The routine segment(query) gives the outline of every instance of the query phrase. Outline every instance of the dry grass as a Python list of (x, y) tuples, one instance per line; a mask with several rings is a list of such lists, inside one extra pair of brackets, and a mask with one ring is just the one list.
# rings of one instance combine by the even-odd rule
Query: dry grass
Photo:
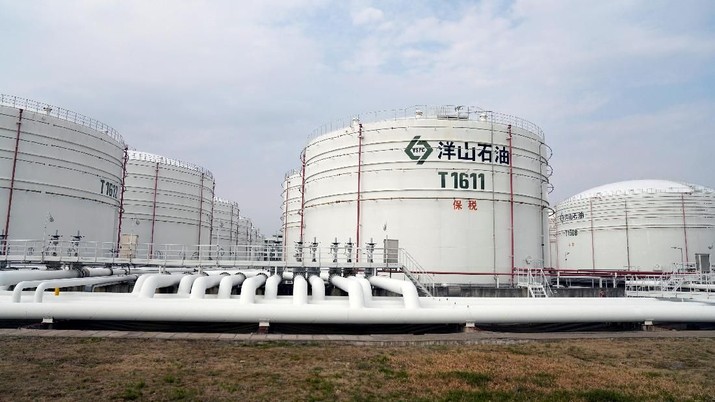
[(41, 338), (2, 337), (0, 341), (0, 400), (327, 400), (381, 401), (386, 400), (496, 401), (528, 400), (559, 401), (592, 401), (715, 400), (715, 339), (657, 339), (557, 341), (504, 345), (397, 347), (370, 347), (273, 343), (250, 345), (220, 341)]

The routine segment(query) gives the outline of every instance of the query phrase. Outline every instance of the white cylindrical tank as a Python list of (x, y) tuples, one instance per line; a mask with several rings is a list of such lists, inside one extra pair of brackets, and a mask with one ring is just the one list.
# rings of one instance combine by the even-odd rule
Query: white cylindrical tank
[(238, 245), (239, 219), (239, 210), (238, 203), (219, 198), (214, 198), (214, 203), (212, 223), (212, 235), (213, 239), (211, 243), (219, 246), (227, 251), (230, 247)]
[(557, 259), (554, 264), (556, 268), (571, 269), (650, 271), (669, 271), (680, 265), (700, 265), (704, 268), (710, 269), (712, 251), (715, 240), (715, 190), (697, 185), (664, 180), (634, 180), (605, 185), (588, 190), (560, 202), (556, 208), (555, 222)]
[(201, 244), (211, 244), (211, 223), (214, 195), (214, 180), (211, 172), (196, 165), (144, 152), (129, 151), (125, 183), (124, 208), (122, 227), (122, 235), (137, 236), (135, 243), (150, 243), (156, 245), (165, 245), (170, 244), (191, 246)]
[(542, 131), (535, 125), (519, 118), (474, 108), (446, 106), (437, 108), (421, 107), (391, 113), (389, 118), (354, 119), (349, 125), (325, 133), (312, 140), (305, 149), (304, 241), (311, 241), (315, 237), (325, 248), (336, 239), (342, 248), (348, 241), (363, 249), (371, 239), (380, 248), (403, 248), (419, 263), (424, 271), (436, 273), (435, 282), (442, 283), (504, 284), (512, 281), (515, 267), (539, 266), (546, 256), (547, 232), (545, 215), (550, 151), (545, 144)]
[(302, 196), (301, 188), (302, 184), (302, 178), (301, 171), (297, 169), (291, 171), (286, 174), (283, 184), (283, 193), (282, 214), (281, 218), (282, 224), (283, 243), (287, 261), (296, 261), (296, 253), (298, 253), (298, 247), (297, 243), (300, 242), (300, 234), (301, 217), (300, 213)]
[(79, 232), (84, 241), (116, 242), (125, 146), (120, 135), (112, 128), (95, 120), (55, 106), (7, 95), (0, 95), (0, 217), (0, 233), (7, 234), (9, 239), (38, 239), (57, 233), (67, 240)]

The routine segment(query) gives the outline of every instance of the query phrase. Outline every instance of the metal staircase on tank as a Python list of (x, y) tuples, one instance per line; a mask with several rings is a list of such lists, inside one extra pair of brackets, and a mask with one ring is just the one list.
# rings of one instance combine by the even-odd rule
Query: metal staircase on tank
[(551, 285), (541, 266), (517, 270), (517, 287), (523, 288), (527, 288), (529, 297), (536, 298), (547, 298), (554, 295)]
[(431, 275), (424, 271), (418, 262), (404, 249), (399, 249), (399, 264), (402, 272), (417, 288), (420, 293), (424, 296), (433, 297), (434, 287), (434, 281)]

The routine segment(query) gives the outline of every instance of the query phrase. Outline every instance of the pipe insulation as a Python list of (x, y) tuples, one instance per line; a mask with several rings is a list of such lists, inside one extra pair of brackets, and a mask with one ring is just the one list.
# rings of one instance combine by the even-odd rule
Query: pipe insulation
[(293, 281), (293, 305), (304, 305), (308, 303), (308, 283), (303, 275), (295, 275)]
[(351, 309), (360, 309), (366, 306), (365, 305), (363, 291), (362, 287), (358, 281), (348, 279), (348, 278), (335, 275), (330, 278), (331, 284), (340, 289), (348, 293), (349, 305)]
[(278, 294), (278, 286), (282, 280), (282, 275), (278, 274), (274, 274), (267, 279), (265, 283), (264, 299), (269, 300), (273, 300), (277, 298)]
[(310, 283), (313, 302), (317, 302), (325, 300), (325, 283), (323, 279), (319, 276), (315, 275), (309, 275), (308, 282)]
[(646, 322), (715, 322), (715, 304), (690, 301), (669, 301), (651, 298), (628, 299), (620, 298), (588, 298), (564, 301), (557, 298), (464, 298), (458, 304), (452, 299), (429, 301), (426, 297), (420, 300), (423, 307), (416, 309), (397, 308), (391, 303), (382, 304), (376, 300), (376, 308), (354, 308), (349, 302), (296, 305), (279, 300), (269, 303), (237, 305), (233, 299), (189, 299), (168, 295), (158, 298), (130, 298), (96, 294), (94, 298), (87, 296), (80, 298), (51, 298), (42, 303), (6, 303), (6, 298), (0, 295), (0, 319), (39, 319), (51, 317), (55, 319), (184, 322), (240, 322), (255, 323), (266, 320), (273, 323), (315, 324), (462, 324), (469, 322), (492, 324), (538, 323)]
[(234, 287), (242, 284), (246, 280), (246, 276), (242, 273), (237, 273), (239, 274), (228, 276), (222, 277), (219, 287), (217, 298), (222, 299), (227, 299), (231, 297), (231, 294)]
[(239, 304), (243, 305), (247, 305), (254, 304), (255, 300), (256, 292), (258, 288), (266, 283), (267, 278), (265, 274), (261, 274), (247, 279), (243, 282), (241, 290), (241, 294), (239, 300)]
[(71, 278), (48, 280), (22, 281), (16, 285), (12, 293), (12, 302), (17, 303), (21, 302), (22, 292), (28, 288), (36, 288), (34, 295), (34, 301), (40, 304), (43, 300), (43, 292), (49, 288), (63, 288), (81, 286), (116, 283), (137, 279), (135, 274), (130, 276), (121, 276), (99, 277)]
[(406, 281), (380, 276), (373, 276), (368, 279), (370, 283), (375, 286), (389, 291), (394, 293), (401, 294), (403, 297), (405, 308), (411, 309), (415, 309), (420, 307), (418, 292), (415, 286), (412, 282)]
[(189, 297), (193, 285), (195, 281), (200, 278), (206, 276), (202, 274), (191, 274), (189, 275), (184, 275), (180, 282), (179, 281), (179, 286), (177, 290), (177, 295), (184, 297)]
[(191, 288), (190, 298), (195, 299), (200, 299), (204, 298), (207, 290), (215, 286), (219, 286), (224, 277), (228, 277), (228, 275), (212, 275), (208, 276), (203, 276), (195, 279)]
[[(143, 275), (139, 279), (140, 281), (142, 277), (147, 276), (137, 293), (139, 298), (153, 298), (158, 288), (173, 286), (179, 284), (184, 275), (162, 274), (150, 274), (148, 275)], [(136, 292), (136, 285), (135, 290)]]

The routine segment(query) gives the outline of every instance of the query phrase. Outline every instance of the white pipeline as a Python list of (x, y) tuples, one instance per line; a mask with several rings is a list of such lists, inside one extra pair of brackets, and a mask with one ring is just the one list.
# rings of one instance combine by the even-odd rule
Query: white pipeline
[(202, 274), (191, 274), (189, 275), (184, 275), (180, 282), (179, 281), (179, 286), (176, 293), (180, 296), (187, 297), (189, 296), (194, 282), (199, 278), (206, 276)]
[(347, 278), (335, 275), (330, 278), (330, 282), (335, 286), (344, 291), (348, 293), (349, 304), (350, 308), (356, 309), (360, 309), (365, 307), (363, 292), (362, 287), (358, 281), (348, 279)]
[(312, 296), (313, 302), (317, 302), (325, 300), (325, 284), (324, 280), (320, 278), (321, 277), (316, 275), (311, 275), (308, 279), (311, 286)]
[(209, 276), (203, 276), (198, 278), (194, 280), (191, 290), (190, 294), (190, 298), (195, 299), (199, 299), (204, 298), (207, 290), (215, 286), (219, 286), (221, 282), (225, 277), (229, 277), (229, 275), (211, 275)]
[(369, 278), (370, 283), (375, 286), (402, 295), (405, 307), (409, 309), (416, 309), (420, 307), (418, 292), (415, 286), (412, 282), (379, 276), (373, 276)]
[(282, 275), (278, 274), (274, 274), (266, 280), (265, 285), (264, 299), (268, 300), (272, 300), (277, 298), (278, 292), (278, 286), (282, 280)]
[[(153, 298), (157, 289), (160, 288), (177, 285), (180, 282), (184, 275), (162, 274), (149, 274), (147, 275), (142, 275), (138, 281), (146, 276), (146, 278), (141, 285), (137, 293), (140, 298)], [(137, 286), (135, 284), (135, 292)]]
[(646, 322), (715, 322), (715, 305), (698, 302), (676, 302), (643, 298), (585, 298), (572, 301), (565, 301), (554, 298), (535, 299), (531, 298), (462, 298), (459, 303), (453, 303), (453, 299), (427, 302), (426, 298), (420, 299), (424, 307), (416, 309), (397, 307), (392, 303), (380, 303), (377, 297), (374, 301), (376, 308), (355, 308), (344, 302), (337, 304), (329, 301), (319, 304), (294, 305), (280, 299), (270, 303), (237, 304), (234, 299), (200, 299), (166, 298), (142, 299), (102, 295), (94, 298), (87, 297), (63, 300), (53, 298), (41, 303), (13, 303), (1, 302), (0, 319), (40, 319), (51, 316), (55, 319), (208, 322), (251, 322), (268, 321), (274, 323), (315, 324), (319, 323), (330, 324), (340, 323), (351, 324), (463, 324), (469, 322), (488, 324), (541, 323)]
[(245, 281), (246, 277), (243, 273), (237, 273), (239, 274), (228, 276), (224, 276), (221, 280), (217, 297), (220, 299), (226, 299), (230, 298), (232, 291), (234, 287), (240, 285)]
[(259, 287), (265, 284), (267, 278), (266, 275), (258, 275), (253, 277), (252, 277), (245, 280), (242, 285), (240, 298), (239, 299), (239, 303), (242, 305), (246, 305), (255, 303), (256, 291)]
[(293, 305), (303, 305), (307, 304), (308, 300), (308, 284), (304, 276), (300, 275), (295, 275), (293, 281)]

